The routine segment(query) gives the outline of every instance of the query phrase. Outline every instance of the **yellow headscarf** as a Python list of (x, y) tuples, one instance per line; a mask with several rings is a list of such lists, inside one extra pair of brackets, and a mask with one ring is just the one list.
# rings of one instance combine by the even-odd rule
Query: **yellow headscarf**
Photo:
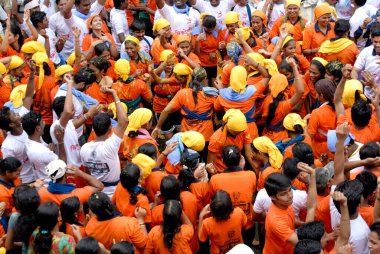
[(0, 75), (4, 75), (5, 74), (7, 70), (4, 64), (0, 62)]
[(25, 96), (27, 85), (19, 85), (13, 89), (10, 95), (10, 100), (15, 108), (18, 108), (23, 105), (23, 100), (25, 97)]
[(253, 140), (253, 144), (255, 148), (259, 151), (263, 153), (268, 154), (269, 160), (270, 165), (276, 169), (280, 169), (283, 161), (283, 157), (281, 153), (277, 147), (275, 145), (269, 138), (265, 136), (261, 136)]
[[(117, 111), (115, 102), (112, 102), (112, 103), (108, 105), (108, 110), (111, 110), (113, 113), (113, 119), (116, 119), (117, 115)], [(122, 102), (121, 103), (121, 104), (126, 112), (128, 111), (128, 108), (126, 104)]]
[(75, 52), (73, 52), (73, 54), (72, 52), (68, 58), (67, 57), (66, 63), (71, 66), (74, 66), (75, 58), (76, 58), (75, 56)]
[(363, 93), (363, 86), (359, 80), (352, 79), (346, 81), (342, 97), (342, 103), (347, 107), (352, 107), (355, 102), (355, 95), (356, 91), (358, 91), (360, 95), (360, 98), (366, 101), (367, 101), (367, 99)]
[(343, 50), (349, 46), (354, 43), (354, 42), (346, 38), (341, 38), (339, 39), (334, 41), (328, 40), (322, 43), (322, 44), (320, 47), (318, 52), (325, 54), (333, 54), (341, 52)]
[(66, 64), (64, 65), (62, 65), (58, 67), (55, 71), (55, 75), (56, 79), (58, 79), (65, 74), (71, 71), (75, 71), (74, 70), (71, 65)]
[(125, 59), (120, 59), (116, 61), (114, 70), (117, 75), (124, 81), (125, 81), (128, 79), (130, 72), (130, 66), (129, 61), (128, 61)]
[[(170, 22), (167, 20), (163, 18), (159, 18), (161, 19), (157, 19), (154, 23), (153, 27), (153, 31), (156, 31), (157, 32), (162, 29), (168, 26), (170, 26)], [(182, 21), (177, 21), (180, 22)]]
[(203, 19), (207, 16), (211, 16), (210, 15), (209, 13), (201, 13), (200, 16), (200, 25), (204, 24), (203, 23)]
[(44, 52), (37, 52), (33, 54), (32, 59), (35, 63), (38, 68), (39, 66), (39, 77), (38, 88), (40, 89), (43, 83), (44, 79), (44, 72), (43, 63), (48, 63), (48, 57), (46, 53)]
[(190, 37), (186, 35), (179, 35), (176, 40), (177, 45), (178, 45), (183, 42), (187, 41), (187, 42), (191, 43), (191, 37)]
[(150, 157), (144, 154), (140, 153), (139, 153), (132, 159), (132, 163), (136, 165), (140, 168), (141, 172), (141, 178), (143, 183), (147, 177), (151, 174), (152, 170), (155, 167), (156, 163), (157, 162)]
[(146, 108), (137, 108), (133, 113), (128, 116), (129, 121), (128, 126), (125, 132), (136, 131), (141, 128), (144, 124), (148, 123), (152, 118), (152, 114), (153, 115), (151, 110)]
[(338, 19), (338, 17), (335, 7), (332, 6), (325, 2), (320, 4), (321, 5), (323, 5), (329, 8), (330, 8), (331, 14), (335, 17), (333, 18)]
[(247, 84), (247, 72), (245, 68), (241, 66), (236, 66), (232, 68), (230, 78), (230, 86), (232, 90), (238, 93), (242, 93), (245, 91)]
[(183, 132), (179, 135), (181, 136), (181, 140), (186, 147), (187, 147), (194, 150), (199, 152), (203, 150), (205, 146), (205, 140), (204, 136), (200, 133), (196, 131), (185, 131), (187, 132)]
[(314, 60), (319, 62), (324, 66), (326, 66), (328, 63), (329, 62), (324, 59), (320, 57), (315, 57), (311, 60), (313, 61)]
[(167, 60), (170, 55), (174, 55), (175, 54), (172, 50), (168, 49), (161, 51), (160, 55), (160, 59), (158, 59), (162, 62), (166, 62)]
[(275, 98), (282, 92), (286, 89), (288, 85), (288, 81), (285, 75), (279, 73), (272, 76), (269, 82), (269, 89), (271, 90), (271, 94), (273, 98)]
[[(254, 60), (257, 63), (267, 69), (270, 75), (272, 76), (279, 73), (278, 70), (277, 65), (275, 61), (271, 59), (266, 59), (265, 57), (258, 53), (248, 53), (247, 56)], [(251, 68), (255, 70), (248, 75), (251, 76), (252, 76), (260, 72), (255, 68), (252, 66), (250, 66)]]
[(192, 68), (185, 64), (181, 63), (177, 63), (174, 67), (173, 72), (174, 73), (178, 75), (188, 75), (187, 82), (186, 81), (186, 86), (187, 88), (191, 80), (191, 75), (193, 71)]
[(295, 39), (291, 36), (287, 36), (281, 46), (282, 49), (289, 41), (293, 40)]
[(326, 4), (321, 4), (317, 6), (316, 6), (314, 10), (315, 18), (316, 19), (317, 19), (322, 16), (326, 14), (328, 14), (332, 13), (330, 6), (328, 4), (324, 5)]
[(286, 3), (285, 8), (286, 8), (290, 5), (295, 5), (300, 8), (300, 3), (301, 5), (300, 1), (301, 2), (300, 0), (286, 0)]
[[(243, 28), (239, 28), (240, 32), (241, 31), (243, 39), (246, 41), (249, 39), (252, 34), (252, 32), (250, 28), (249, 27), (245, 27)], [(235, 37), (238, 38), (237, 32), (236, 34), (235, 32)], [(237, 41), (238, 43), (242, 43), (238, 40)]]
[(306, 126), (306, 121), (302, 119), (300, 115), (296, 113), (290, 113), (284, 118), (283, 122), (284, 128), (290, 131), (295, 131), (294, 127), (295, 125), (299, 125), (304, 129)]
[(225, 15), (225, 16), (224, 20), (226, 25), (231, 24), (239, 23), (239, 27), (242, 23), (239, 18), (240, 14), (236, 12), (232, 11), (231, 11), (229, 12)]
[(131, 36), (130, 35), (126, 37), (124, 41), (126, 41), (124, 42), (130, 41), (137, 45), (139, 51), (141, 49), (140, 42), (137, 37)]
[(281, 25), (281, 28), (285, 27), (285, 29), (289, 34), (294, 35), (295, 31), (295, 29), (293, 25), (289, 23), (285, 23)]
[(33, 54), (37, 52), (45, 52), (46, 54), (46, 50), (43, 44), (39, 42), (35, 41), (28, 41), (30, 42), (26, 42), (21, 48), (21, 51), (24, 53)]
[(23, 58), (22, 60), (19, 56), (13, 55), (12, 57), (11, 55), (11, 60), (8, 67), (9, 70), (12, 70), (17, 68), (24, 64)]
[(245, 115), (238, 109), (229, 109), (225, 114), (223, 117), (223, 122), (225, 122), (228, 129), (233, 131), (240, 132), (245, 131), (248, 127), (247, 128), (247, 123)]

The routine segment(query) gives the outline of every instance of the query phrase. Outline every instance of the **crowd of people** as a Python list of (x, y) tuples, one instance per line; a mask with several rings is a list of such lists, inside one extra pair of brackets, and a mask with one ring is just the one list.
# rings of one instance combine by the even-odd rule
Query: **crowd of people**
[(380, 254), (380, 0), (374, 0), (45, 0), (24, 0), (21, 4), (14, 0), (2, 0), (0, 8), (0, 145), (0, 253), (45, 254), (75, 253), (79, 254), (190, 253), (252, 253), (275, 254), (314, 254), (327, 253), (350, 254)]

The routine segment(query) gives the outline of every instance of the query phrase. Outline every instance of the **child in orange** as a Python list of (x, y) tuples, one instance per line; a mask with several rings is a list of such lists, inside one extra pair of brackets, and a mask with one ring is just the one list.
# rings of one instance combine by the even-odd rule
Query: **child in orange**
[[(79, 240), (73, 232), (71, 225), (76, 225), (79, 229), (82, 236), (83, 237), (87, 236), (86, 235), (85, 229), (83, 225), (83, 221), (79, 221), (84, 219), (84, 215), (83, 206), (80, 202), (78, 198), (79, 197), (74, 196), (64, 199), (60, 205), (60, 208), (62, 220), (59, 230), (64, 233), (70, 235), (75, 238), (75, 239), (78, 243)], [(81, 216), (83, 218), (78, 218)]]
[(191, 37), (185, 35), (181, 35), (177, 37), (178, 55), (178, 62), (183, 63), (194, 69), (199, 66), (200, 68), (201, 62), (198, 56), (192, 52), (192, 50)]
[[(247, 222), (247, 217), (239, 206), (234, 208), (231, 198), (228, 193), (222, 190), (218, 190), (214, 195), (211, 201), (211, 204), (205, 207), (200, 214), (198, 237), (201, 242), (205, 242), (210, 237), (211, 249), (210, 253), (215, 254), (222, 253), (226, 253), (236, 245), (244, 242), (243, 241), (242, 232)], [(212, 217), (204, 218), (206, 216), (211, 213)]]
[(15, 186), (20, 185), (21, 183), (19, 178), (22, 166), (21, 162), (17, 159), (13, 157), (8, 157), (0, 161), (0, 202), (5, 202), (5, 210), (4, 214), (7, 218), (11, 215), (12, 209), (14, 204), (13, 197)]
[(153, 32), (158, 34), (159, 35), (154, 41), (152, 45), (151, 52), (152, 57), (155, 64), (159, 66), (161, 59), (160, 61), (161, 56), (160, 55), (163, 50), (168, 49), (173, 50), (171, 51), (176, 52), (177, 46), (176, 44), (178, 35), (172, 32), (169, 21), (163, 18), (160, 18), (154, 22), (153, 31)]

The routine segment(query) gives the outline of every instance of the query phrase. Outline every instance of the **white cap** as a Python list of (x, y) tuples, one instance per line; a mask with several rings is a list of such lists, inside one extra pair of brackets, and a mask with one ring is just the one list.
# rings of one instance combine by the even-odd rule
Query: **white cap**
[(226, 253), (229, 254), (254, 254), (253, 250), (248, 246), (244, 244), (239, 244), (234, 247), (228, 252)]
[(66, 166), (67, 166), (65, 162), (61, 160), (56, 160), (52, 161), (47, 165), (45, 169), (47, 173), (54, 183), (57, 179), (59, 179), (65, 175), (66, 171)]

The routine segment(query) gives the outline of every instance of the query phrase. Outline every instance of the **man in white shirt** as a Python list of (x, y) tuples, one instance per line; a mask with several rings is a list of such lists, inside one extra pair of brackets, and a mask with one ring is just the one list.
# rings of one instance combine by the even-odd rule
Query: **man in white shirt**
[(91, 173), (94, 176), (103, 183), (105, 187), (103, 192), (109, 196), (112, 197), (120, 178), (120, 162), (118, 152), (121, 143), (128, 123), (127, 114), (120, 102), (115, 90), (104, 87), (102, 87), (102, 92), (108, 93), (112, 95), (116, 106), (117, 124), (113, 131), (113, 133), (109, 138), (112, 128), (110, 117), (105, 113), (98, 113), (93, 119), (93, 129), (96, 135), (96, 139), (86, 144), (81, 148), (80, 153), (82, 163)]
[[(145, 56), (148, 58), (152, 58), (150, 54), (153, 42), (153, 38), (149, 37), (150, 36), (145, 36), (146, 26), (145, 22), (140, 20), (134, 20), (129, 28), (130, 30), (131, 35), (139, 39), (141, 48), (140, 51)], [(120, 58), (129, 60), (129, 56), (127, 54), (125, 50), (125, 43), (124, 41), (121, 45), (120, 54)]]
[[(337, 13), (338, 19), (343, 19), (348, 20), (351, 18), (352, 14), (353, 8), (351, 4), (351, 0), (337, 0), (339, 1), (333, 0), (320, 0), (317, 5), (317, 6), (323, 3), (326, 3), (330, 5), (335, 8)], [(313, 15), (311, 19), (307, 19), (310, 20), (314, 20), (314, 12)]]
[(125, 10), (128, 6), (128, 1), (126, 0), (114, 0), (114, 8), (111, 10), (110, 15), (111, 30), (113, 38), (114, 38), (118, 52), (120, 52), (121, 48), (121, 44), (124, 42), (125, 38), (129, 33), (129, 29)]
[(162, 17), (166, 19), (170, 22), (172, 31), (179, 35), (185, 35), (192, 32), (193, 28), (199, 26), (200, 17), (200, 13), (192, 7), (187, 6), (186, 0), (176, 0), (173, 6), (170, 6), (165, 3), (164, 0), (156, 0), (157, 7)]
[(252, 13), (256, 10), (250, 1), (244, 0), (242, 0), (238, 2), (238, 4), (231, 10), (240, 14), (239, 19), (241, 20), (242, 24), (241, 26), (244, 27), (251, 27), (252, 25)]
[[(354, 0), (353, 3), (356, 8), (354, 13), (353, 14), (350, 19), (350, 37), (354, 38), (354, 34), (357, 29), (362, 25), (364, 20), (369, 17), (371, 17), (375, 15), (377, 11), (377, 8), (372, 5), (365, 3), (368, 1), (364, 0)], [(359, 49), (360, 48), (359, 46), (361, 45), (358, 45)]]
[[(73, 10), (73, 14), (84, 21), (86, 25), (87, 23), (88, 18), (89, 19), (91, 15), (98, 14), (103, 10), (106, 0), (96, 0), (92, 4), (90, 0), (75, 0), (74, 5), (75, 3), (75, 9)], [(72, 3), (71, 0), (70, 3)]]
[[(259, 3), (257, 9), (260, 10), (264, 11), (267, 15), (268, 19), (268, 23), (267, 27), (270, 29), (272, 29), (273, 24), (277, 18), (278, 18), (285, 15), (285, 11), (284, 0), (267, 0)], [(272, 10), (271, 12), (269, 11)]]

